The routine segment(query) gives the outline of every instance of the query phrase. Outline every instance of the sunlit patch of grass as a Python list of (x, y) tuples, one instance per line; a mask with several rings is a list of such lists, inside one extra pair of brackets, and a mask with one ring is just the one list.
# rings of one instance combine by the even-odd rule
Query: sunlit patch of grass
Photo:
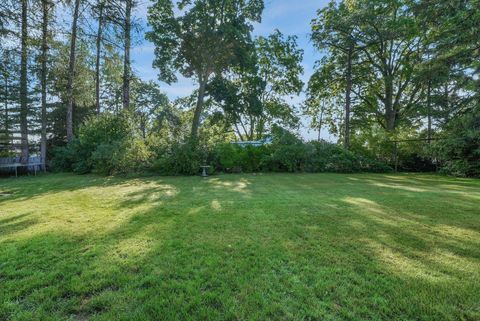
[(480, 320), (480, 181), (419, 174), (382, 175), (378, 174), (280, 174), (161, 178), (150, 177), (129, 179), (57, 174), (0, 181), (0, 201), (0, 320), (431, 320)]
[(403, 190), (411, 192), (423, 192), (428, 191), (424, 188), (422, 188), (410, 186), (405, 186), (398, 184), (389, 184), (379, 183), (373, 182), (372, 184), (375, 186), (380, 187), (391, 188), (397, 190)]

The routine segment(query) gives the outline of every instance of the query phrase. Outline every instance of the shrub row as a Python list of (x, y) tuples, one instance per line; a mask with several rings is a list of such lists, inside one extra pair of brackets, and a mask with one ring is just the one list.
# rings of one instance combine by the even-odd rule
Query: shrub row
[(201, 165), (209, 165), (212, 171), (230, 172), (340, 172), (344, 173), (359, 172), (386, 172), (392, 169), (380, 162), (343, 149), (337, 145), (322, 141), (305, 143), (293, 134), (278, 127), (272, 130), (271, 143), (260, 146), (242, 146), (230, 143), (224, 143), (213, 146), (206, 146), (197, 141), (158, 143), (147, 144), (135, 129), (127, 115), (103, 115), (89, 120), (80, 128), (77, 138), (67, 146), (55, 150), (53, 165), (57, 170), (72, 171), (80, 174), (93, 172), (104, 175), (135, 173), (149, 171), (163, 175), (198, 175)]
[(392, 169), (381, 162), (348, 151), (337, 145), (323, 141), (305, 143), (291, 133), (280, 128), (274, 128), (272, 135), (272, 143), (261, 146), (242, 146), (230, 143), (225, 143), (210, 147), (201, 146), (196, 142), (190, 142), (179, 144), (173, 144), (162, 150), (154, 163), (153, 170), (158, 173), (168, 175), (189, 175), (198, 174), (200, 165), (209, 165), (211, 170), (230, 173), (235, 172), (339, 172), (343, 173), (360, 172), (388, 172)]

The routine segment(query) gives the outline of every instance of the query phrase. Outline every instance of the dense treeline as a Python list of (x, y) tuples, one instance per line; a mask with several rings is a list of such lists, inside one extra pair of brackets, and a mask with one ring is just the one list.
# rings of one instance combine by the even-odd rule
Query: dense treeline
[[(21, 162), (27, 162), (29, 155), (40, 154), (53, 167), (81, 172), (123, 173), (148, 169), (171, 174), (192, 174), (203, 164), (211, 164), (218, 169), (310, 171), (312, 155), (336, 155), (313, 171), (348, 171), (343, 166), (350, 162), (352, 171), (383, 167), (370, 159), (375, 159), (410, 170), (430, 170), (440, 167), (444, 172), (467, 176), (480, 176), (480, 138), (480, 0), (401, 0), (333, 1), (319, 10), (311, 25), (310, 37), (318, 52), (318, 63), (307, 85), (302, 82), (302, 54), (295, 35), (285, 35), (278, 30), (268, 36), (254, 37), (252, 33), (256, 24), (260, 23), (264, 5), (263, 0), (154, 0), (148, 6), (148, 30), (134, 13), (141, 4), (134, 0), (5, 0), (0, 5), (0, 101), (2, 108), (0, 120), (0, 156), (21, 155)], [(276, 150), (289, 144), (273, 144), (258, 149), (258, 167), (245, 164), (227, 167), (220, 159), (242, 159), (247, 150), (225, 147), (228, 142), (273, 139), (280, 127), (288, 132), (298, 129), (301, 117), (306, 115), (312, 118), (312, 129), (326, 127), (339, 138), (338, 145), (304, 143), (292, 138), (285, 154)], [(191, 95), (170, 102), (157, 83), (142, 81), (132, 68), (130, 49), (145, 40), (155, 45), (154, 67), (158, 69), (159, 80), (171, 84), (180, 76), (193, 79), (198, 86)], [(291, 97), (300, 95), (304, 90), (307, 98), (301, 107), (291, 103)], [(280, 153), (284, 166), (271, 161)], [(339, 168), (332, 165), (335, 158)]]
[[(480, 2), (476, 0), (394, 0), (382, 1), (370, 0), (366, 1), (334, 1), (319, 11), (312, 24), (312, 41), (318, 49), (325, 53), (309, 82), (306, 112), (318, 119), (317, 115), (322, 114), (322, 122), (328, 124), (331, 131), (340, 134), (345, 147), (386, 159), (391, 157), (393, 144), (388, 141), (404, 141), (397, 143), (396, 152), (401, 154), (400, 159), (408, 170), (422, 169), (429, 162), (432, 169), (433, 162), (446, 168), (456, 168), (455, 173), (463, 175), (478, 175), (480, 152), (479, 147), (480, 129), (477, 122), (480, 96), (479, 62), (480, 54)], [(473, 126), (467, 132), (455, 129), (455, 125), (467, 122)], [(426, 139), (416, 143), (412, 139)], [(318, 121), (314, 121), (313, 126), (319, 126)]]

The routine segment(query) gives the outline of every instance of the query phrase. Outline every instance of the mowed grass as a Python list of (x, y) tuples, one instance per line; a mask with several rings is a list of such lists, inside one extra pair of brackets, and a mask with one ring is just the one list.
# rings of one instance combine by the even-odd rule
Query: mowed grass
[(123, 179), (57, 174), (44, 176), (0, 180), (0, 320), (432, 320), (480, 320), (480, 181), (449, 178), (435, 175), (315, 174), (226, 175), (204, 179), (197, 177)]

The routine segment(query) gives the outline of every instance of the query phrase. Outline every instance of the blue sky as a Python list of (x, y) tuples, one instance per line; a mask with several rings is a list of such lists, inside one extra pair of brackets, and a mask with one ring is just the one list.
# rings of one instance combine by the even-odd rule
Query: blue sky
[[(320, 54), (313, 47), (309, 40), (310, 26), (310, 21), (314, 18), (316, 11), (327, 4), (329, 0), (265, 0), (265, 10), (264, 10), (261, 23), (255, 25), (254, 35), (259, 35), (266, 36), (272, 33), (276, 29), (287, 35), (297, 35), (299, 47), (304, 50), (304, 57), (303, 64), (305, 71), (303, 79), (306, 84), (312, 73), (315, 62), (320, 58)], [(133, 67), (136, 73), (144, 80), (157, 80), (157, 72), (152, 66), (154, 48), (152, 44), (145, 40), (138, 43), (132, 50)], [(180, 78), (178, 82), (171, 85), (160, 83), (162, 90), (172, 99), (189, 95), (195, 87), (195, 83), (189, 79)], [(145, 0), (140, 2), (136, 12), (136, 17), (146, 24), (146, 19), (147, 9), (150, 4), (149, 0)], [(304, 125), (300, 130), (300, 134), (306, 139), (316, 139), (317, 133), (308, 130), (307, 126), (308, 120), (303, 118)], [(299, 105), (305, 97), (301, 96), (294, 99), (293, 103)], [(322, 137), (332, 140), (324, 128)]]

